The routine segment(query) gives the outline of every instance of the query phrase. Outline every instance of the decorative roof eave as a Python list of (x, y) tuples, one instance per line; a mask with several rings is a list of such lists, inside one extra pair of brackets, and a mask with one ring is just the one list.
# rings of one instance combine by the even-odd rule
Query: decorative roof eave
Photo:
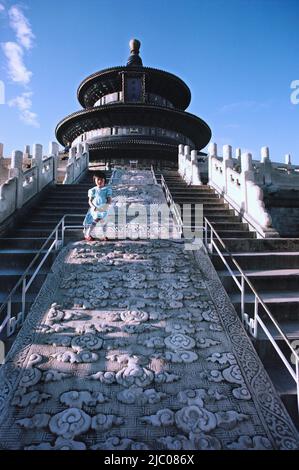
[(85, 132), (105, 127), (126, 125), (130, 126), (139, 125), (145, 125), (173, 130), (181, 133), (192, 140), (198, 149), (205, 147), (211, 138), (211, 131), (208, 125), (200, 118), (192, 114), (182, 111), (149, 104), (122, 104), (116, 103), (92, 108), (76, 112), (68, 116), (58, 123), (55, 131), (57, 139), (60, 143), (65, 144), (72, 141), (77, 137)]
[(106, 142), (108, 141), (102, 142), (99, 141), (94, 143), (90, 143), (89, 146), (90, 149), (112, 149), (116, 150), (123, 151), (124, 147), (127, 148), (133, 148), (137, 145), (144, 148), (148, 148), (150, 146), (153, 148), (157, 148), (167, 150), (173, 152), (173, 151), (177, 152), (178, 145), (160, 142), (156, 142), (149, 140), (150, 141), (143, 140), (133, 139), (123, 142), (112, 142), (114, 141)]
[[(191, 99), (191, 93), (189, 88), (183, 80), (171, 73), (159, 69), (147, 67), (121, 66), (117, 66), (112, 68), (108, 68), (94, 73), (83, 80), (79, 86), (77, 92), (77, 97), (80, 104), (85, 108), (92, 107), (100, 96), (96, 93), (97, 85), (100, 86), (101, 81), (105, 82), (107, 92), (106, 94), (120, 91), (120, 79), (119, 75), (121, 71), (128, 72), (142, 72), (148, 75), (157, 88), (157, 95), (160, 88), (165, 95), (162, 97), (169, 99), (178, 109), (185, 109), (189, 106)], [(92, 87), (95, 87), (95, 96), (88, 99), (87, 100), (86, 93), (92, 94)], [(155, 92), (155, 86), (154, 88), (152, 92)]]
[(134, 140), (134, 141), (121, 145), (107, 142), (103, 144), (99, 142), (95, 143), (89, 145), (90, 157), (92, 160), (94, 153), (97, 159), (102, 158), (123, 158), (124, 153), (133, 157), (150, 160), (159, 158), (171, 161), (175, 164), (177, 163), (177, 156), (178, 146), (169, 144), (148, 142)]

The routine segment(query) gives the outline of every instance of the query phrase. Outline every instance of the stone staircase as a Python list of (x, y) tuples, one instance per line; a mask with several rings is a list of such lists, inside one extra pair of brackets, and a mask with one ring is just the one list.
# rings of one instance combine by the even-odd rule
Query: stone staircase
[[(241, 239), (239, 238), (251, 239), (255, 238), (255, 233), (249, 231), (247, 224), (242, 223), (240, 216), (235, 215), (234, 210), (230, 209), (228, 205), (213, 189), (206, 185), (198, 186), (188, 186), (176, 172), (168, 172), (163, 174), (165, 181), (169, 188), (175, 202), (182, 208), (184, 204), (191, 204), (191, 219), (189, 214), (185, 215), (182, 211), (182, 217), (184, 225), (194, 225), (195, 219), (194, 204), (203, 204), (203, 217), (207, 217), (221, 238), (226, 239)], [(160, 181), (161, 174), (156, 173), (157, 180)]]
[[(257, 239), (254, 232), (250, 232), (247, 224), (242, 223), (241, 219), (213, 189), (206, 185), (189, 188), (176, 172), (168, 172), (163, 175), (176, 203), (199, 203), (203, 204), (203, 212), (225, 243), (228, 249), (245, 272), (261, 297), (266, 303), (290, 340), (299, 340), (299, 239)], [(0, 305), (6, 297), (41, 247), (55, 226), (64, 214), (78, 214), (82, 217), (70, 218), (69, 222), (80, 225), (87, 210), (87, 191), (93, 184), (90, 173), (77, 185), (57, 185), (50, 188), (40, 205), (32, 209), (30, 215), (0, 239)], [(269, 374), (294, 420), (298, 426), (295, 384), (286, 370), (263, 332), (259, 331), (255, 346)], [(235, 284), (217, 255), (212, 255), (211, 259), (236, 310), (240, 312), (240, 295)], [(53, 262), (53, 256), (50, 256), (34, 281), (26, 298), (26, 306), (29, 310)], [(245, 297), (247, 314), (252, 314), (254, 307), (254, 296), (247, 292)], [(21, 293), (14, 297), (12, 305), (12, 314), (16, 313), (20, 310)], [(191, 218), (184, 218), (184, 224), (194, 224), (194, 212), (191, 212)], [(233, 270), (234, 268), (228, 255), (224, 253)], [(275, 338), (283, 345), (280, 337), (273, 332)], [(160, 174), (156, 174), (158, 181)]]
[[(174, 173), (162, 173), (175, 202), (181, 205), (185, 203), (202, 203), (204, 215), (210, 222), (223, 240), (228, 250), (233, 256), (245, 273), (260, 296), (264, 301), (290, 341), (297, 340), (297, 349), (299, 349), (299, 239), (257, 239), (254, 233), (249, 231), (248, 225), (241, 222), (241, 218), (233, 213), (225, 202), (213, 189), (206, 185), (189, 187), (178, 174)], [(296, 385), (261, 328), (259, 328), (258, 337), (254, 342), (257, 351), (288, 410), (299, 428), (299, 423), (297, 406)], [(211, 260), (236, 310), (240, 313), (240, 291), (217, 254), (212, 254)], [(265, 315), (261, 316), (280, 345), (287, 358), (291, 354), (276, 329), (270, 324)], [(247, 289), (245, 296), (245, 311), (252, 317), (254, 310), (254, 295)], [(228, 254), (224, 253), (226, 260), (237, 276), (239, 275)], [(182, 221), (189, 223), (190, 219)], [(193, 216), (190, 223), (194, 223)]]
[[(80, 225), (88, 208), (87, 197), (87, 191), (93, 184), (91, 175), (89, 173), (80, 183), (73, 185), (62, 185), (58, 184), (51, 187), (45, 195), (44, 199), (35, 207), (31, 211), (29, 215), (18, 223), (16, 227), (7, 231), (4, 236), (0, 238), (0, 306), (31, 262), (61, 218), (66, 214), (79, 214), (83, 218), (77, 217), (67, 219), (71, 224)], [(29, 309), (37, 295), (53, 262), (55, 255), (53, 254), (48, 257), (39, 273), (36, 277), (26, 296), (26, 309)], [(12, 303), (12, 314), (20, 312), (21, 291), (14, 295)], [(75, 236), (81, 236), (82, 232), (79, 229)], [(110, 178), (111, 172), (106, 172), (107, 177)], [(73, 232), (68, 232), (67, 236), (70, 237)], [(32, 269), (29, 274), (34, 274)]]

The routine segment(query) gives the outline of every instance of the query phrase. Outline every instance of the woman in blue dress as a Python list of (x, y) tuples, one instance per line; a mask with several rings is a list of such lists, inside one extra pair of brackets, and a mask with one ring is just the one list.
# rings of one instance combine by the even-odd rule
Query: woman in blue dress
[(111, 204), (112, 198), (112, 188), (108, 185), (106, 187), (106, 175), (102, 172), (96, 172), (93, 176), (94, 181), (96, 186), (95, 186), (88, 191), (88, 201), (90, 208), (87, 213), (83, 222), (85, 239), (88, 241), (93, 241), (94, 239), (91, 235), (91, 231), (94, 229), (98, 222), (104, 222), (105, 218), (107, 217), (109, 205)]

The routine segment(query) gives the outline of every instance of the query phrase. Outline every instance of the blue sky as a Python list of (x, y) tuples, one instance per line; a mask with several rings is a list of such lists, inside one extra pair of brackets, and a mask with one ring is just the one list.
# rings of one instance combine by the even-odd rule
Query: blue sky
[(272, 160), (283, 161), (285, 153), (291, 153), (293, 162), (299, 165), (299, 104), (291, 104), (291, 82), (299, 79), (299, 0), (293, 0), (61, 0), (26, 0), (19, 2), (0, 0), (0, 78), (5, 86), (5, 104), (0, 104), (0, 142), (4, 142), (6, 157), (15, 149), (23, 149), (25, 144), (41, 143), (47, 146), (49, 140), (55, 140), (54, 131), (57, 122), (68, 114), (80, 109), (76, 96), (77, 87), (86, 76), (100, 69), (125, 64), (129, 53), (128, 42), (132, 36), (141, 40), (141, 55), (144, 65), (163, 69), (176, 74), (186, 81), (192, 92), (192, 102), (187, 110), (205, 119), (212, 129), (212, 139), (221, 146), (226, 143), (251, 151), (255, 159), (259, 157), (259, 147), (269, 145)]

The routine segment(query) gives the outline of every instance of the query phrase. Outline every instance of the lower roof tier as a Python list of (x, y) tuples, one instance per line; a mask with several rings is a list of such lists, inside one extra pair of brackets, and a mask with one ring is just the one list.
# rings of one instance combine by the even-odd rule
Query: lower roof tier
[(89, 131), (104, 128), (118, 126), (150, 126), (163, 128), (173, 130), (184, 135), (192, 141), (197, 149), (201, 149), (207, 145), (211, 137), (211, 131), (209, 127), (203, 120), (192, 114), (186, 112), (153, 105), (136, 103), (132, 104), (120, 103), (98, 107), (90, 108), (72, 114), (63, 119), (56, 127), (56, 137), (59, 142), (64, 145), (74, 141), (77, 137)]

